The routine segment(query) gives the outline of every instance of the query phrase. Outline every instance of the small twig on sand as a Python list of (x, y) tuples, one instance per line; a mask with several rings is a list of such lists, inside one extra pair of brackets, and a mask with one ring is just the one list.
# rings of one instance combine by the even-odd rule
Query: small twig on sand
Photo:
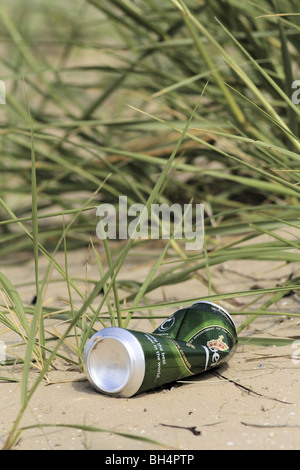
[(161, 423), (159, 424), (162, 426), (176, 428), (188, 430), (192, 432), (195, 436), (201, 435), (201, 431), (197, 430), (196, 427), (197, 426), (188, 427), (176, 425), (172, 425)]
[(223, 375), (218, 373), (218, 372), (215, 371), (213, 372), (218, 378), (223, 379), (231, 383), (232, 383), (239, 388), (251, 394), (279, 402), (285, 404), (291, 404), (293, 403), (285, 401), (272, 397), (270, 397), (255, 391), (233, 380), (228, 378)]
[(242, 425), (260, 428), (300, 428), (300, 425), (279, 424), (275, 425), (277, 424), (271, 425), (273, 424), (260, 424), (241, 422)]

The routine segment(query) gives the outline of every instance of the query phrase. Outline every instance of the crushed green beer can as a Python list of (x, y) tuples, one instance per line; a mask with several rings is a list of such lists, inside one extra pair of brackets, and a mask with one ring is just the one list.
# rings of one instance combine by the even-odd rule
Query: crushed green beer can
[(235, 351), (237, 344), (237, 334), (236, 327), (232, 318), (227, 311), (218, 305), (210, 302), (201, 301), (195, 303), (189, 307), (181, 309), (176, 312), (159, 326), (153, 333), (186, 342), (195, 346), (204, 345), (220, 352), (220, 356), (218, 363), (222, 362), (223, 358), (228, 360), (228, 354), (232, 355)]
[(111, 327), (105, 328), (94, 334), (86, 344), (83, 357), (84, 365), (88, 379), (95, 389), (103, 393), (119, 397), (128, 397), (201, 373), (226, 361), (233, 355), (237, 345), (237, 334), (235, 325), (230, 315), (222, 308), (215, 304), (208, 302), (198, 302), (189, 307), (179, 310), (166, 320), (152, 333), (129, 330), (118, 327)]

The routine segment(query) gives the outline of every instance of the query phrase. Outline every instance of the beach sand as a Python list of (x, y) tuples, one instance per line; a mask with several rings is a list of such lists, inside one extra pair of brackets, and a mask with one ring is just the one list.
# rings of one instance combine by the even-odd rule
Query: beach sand
[[(294, 337), (296, 343), (286, 346), (255, 346), (240, 344), (235, 354), (228, 363), (210, 371), (156, 390), (129, 398), (116, 398), (103, 395), (95, 391), (87, 380), (85, 373), (56, 358), (46, 379), (41, 382), (31, 399), (21, 422), (20, 427), (34, 426), (22, 431), (14, 449), (27, 450), (139, 450), (209, 450), (213, 449), (244, 450), (258, 449), (271, 450), (300, 449), (300, 341), (300, 321), (298, 317), (272, 316), (265, 315), (254, 321), (241, 335), (274, 338)], [(273, 287), (283, 282), (292, 274), (297, 276), (296, 266), (270, 262), (233, 261), (211, 269), (212, 281), (220, 293), (244, 291), (253, 288)], [(2, 448), (20, 407), (21, 382), (1, 382), (0, 427), (0, 444)], [(196, 278), (148, 293), (148, 301), (155, 303), (164, 301), (200, 298), (207, 295), (207, 287)], [(34, 279), (33, 260), (18, 264), (10, 263), (1, 269), (18, 288), (23, 301), (29, 303), (34, 295), (34, 285), (29, 283)], [(143, 280), (152, 263), (150, 257), (142, 258), (131, 257), (124, 266), (119, 278)], [(45, 295), (45, 305), (64, 309), (68, 301), (65, 283), (54, 281), (60, 277), (54, 274)], [(74, 277), (85, 277), (87, 254), (85, 249), (68, 254), (69, 273)], [(272, 310), (291, 313), (299, 313), (299, 299), (297, 292), (282, 299), (272, 306)], [(235, 298), (238, 305), (227, 300), (217, 302), (232, 314), (237, 327), (246, 317), (233, 314), (252, 298)], [(22, 380), (22, 365), (10, 367), (4, 366), (0, 367), (0, 375)], [(130, 328), (151, 332), (154, 328), (148, 320), (132, 320)], [(3, 330), (0, 338), (7, 343), (7, 354), (18, 353), (12, 350), (16, 339)], [(88, 262), (88, 277), (97, 278), (98, 270), (96, 263)], [(158, 313), (168, 316), (178, 309), (167, 307)], [(90, 426), (103, 429), (103, 432), (92, 432), (79, 427)], [(253, 310), (263, 301), (253, 295)], [(74, 305), (79, 307), (83, 301), (74, 294)], [(32, 382), (37, 377), (38, 371), (32, 368), (30, 375)], [(41, 276), (47, 263), (42, 259), (40, 264)], [(60, 322), (56, 320), (50, 327), (61, 328)], [(124, 433), (139, 438), (135, 439), (115, 433)], [(58, 261), (63, 264), (63, 254), (58, 254)], [(65, 355), (68, 351), (67, 345), (63, 347)], [(163, 320), (156, 320), (157, 325)]]

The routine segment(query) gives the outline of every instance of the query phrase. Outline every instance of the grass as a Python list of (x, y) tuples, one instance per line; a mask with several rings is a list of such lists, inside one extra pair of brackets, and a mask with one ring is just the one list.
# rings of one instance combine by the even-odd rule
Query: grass
[[(276, 310), (276, 302), (286, 294), (299, 289), (300, 281), (297, 276), (278, 286), (240, 292), (217, 293), (209, 269), (233, 260), (270, 261), (298, 266), (299, 258), (299, 125), (300, 107), (292, 101), (292, 83), (299, 78), (298, 58), (300, 21), (295, 2), (286, 0), (255, 2), (169, 0), (163, 4), (154, 0), (133, 2), (129, 0), (73, 2), (71, 9), (68, 2), (20, 2), (15, 0), (0, 8), (1, 36), (1, 78), (6, 84), (6, 105), (1, 105), (0, 192), (0, 256), (3, 263), (34, 258), (36, 304), (29, 305), (22, 299), (17, 286), (0, 271), (1, 300), (0, 319), (3, 330), (12, 332), (25, 347), (23, 356), (15, 359), (23, 364), (21, 408), (5, 446), (12, 449), (19, 436), (21, 419), (32, 396), (57, 356), (82, 369), (81, 357), (85, 342), (95, 329), (111, 324), (128, 327), (137, 314), (151, 322), (164, 306), (172, 307), (192, 303), (192, 298), (148, 306), (148, 292), (195, 278), (207, 286), (207, 298), (213, 301), (251, 297), (244, 309), (232, 312), (246, 317), (239, 327), (240, 341), (245, 340), (246, 327), (262, 315), (291, 315)], [(147, 241), (130, 239), (122, 243), (100, 242), (96, 235), (96, 207), (103, 202), (117, 204), (119, 195), (127, 195), (129, 204), (142, 202), (148, 209), (152, 203), (205, 203), (205, 247), (200, 253), (186, 252), (183, 244), (172, 238), (166, 242), (145, 279), (135, 282), (120, 279), (119, 274), (129, 255), (147, 250)], [(68, 272), (68, 258), (74, 249), (88, 249), (99, 269), (99, 279), (85, 279), (85, 285), (93, 286), (88, 293)], [(67, 289), (70, 304), (60, 313), (55, 306), (46, 306), (44, 300), (53, 272), (57, 272)], [(65, 330), (54, 337), (47, 334), (49, 315), (64, 322)], [(27, 380), (32, 366), (39, 368), (38, 377), (31, 389)], [(68, 357), (60, 350), (63, 344), (70, 344), (76, 359)], [(291, 227), (296, 235), (293, 239), (277, 231)], [(253, 296), (261, 301), (258, 310), (252, 310)], [(73, 295), (81, 297), (81, 307), (76, 310)], [(40, 267), (41, 259), (49, 263), (42, 276)], [(268, 235), (273, 242), (261, 242), (261, 234)], [(58, 262), (57, 255), (64, 252), (64, 264)]]

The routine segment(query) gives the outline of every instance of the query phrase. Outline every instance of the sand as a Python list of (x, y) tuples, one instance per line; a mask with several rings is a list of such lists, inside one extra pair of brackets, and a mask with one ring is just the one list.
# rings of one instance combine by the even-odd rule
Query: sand
[[(286, 346), (253, 346), (241, 344), (228, 364), (181, 382), (130, 398), (116, 398), (103, 395), (95, 391), (87, 380), (85, 374), (58, 360), (33, 395), (20, 426), (45, 425), (23, 430), (14, 450), (104, 450), (110, 451), (135, 450), (172, 450), (189, 451), (218, 449), (223, 450), (295, 450), (300, 448), (300, 343)], [(220, 292), (242, 291), (254, 287), (271, 287), (286, 280), (291, 274), (299, 275), (299, 267), (271, 262), (254, 262), (234, 261), (211, 269), (212, 280)], [(298, 317), (262, 316), (249, 326), (242, 335), (274, 338), (294, 336), (295, 341), (300, 338), (300, 321)], [(2, 447), (17, 415), (20, 406), (21, 382), (0, 382), (0, 446)], [(207, 289), (198, 279), (192, 279), (184, 283), (151, 292), (148, 297), (153, 302), (194, 298), (207, 295)], [(6, 274), (15, 285), (34, 279), (33, 261), (29, 260), (17, 266), (13, 263), (3, 266), (1, 271)], [(151, 259), (131, 257), (120, 275), (127, 279), (143, 279), (151, 264)], [(65, 283), (51, 282), (46, 292), (45, 305), (63, 307), (68, 300)], [(87, 250), (69, 253), (69, 269), (72, 276), (85, 276)], [(273, 305), (272, 309), (291, 313), (299, 313), (299, 298), (296, 292)], [(18, 365), (12, 367), (0, 367), (0, 374), (21, 380), (22, 367)], [(29, 303), (34, 295), (34, 285), (23, 285), (18, 288), (22, 299)], [(237, 307), (226, 301), (219, 301), (232, 315), (237, 326), (244, 320), (243, 316), (233, 315)], [(147, 320), (132, 321), (131, 327), (151, 332), (154, 328)], [(15, 340), (2, 330), (0, 339), (7, 341), (8, 354)], [(98, 268), (91, 260), (88, 265), (88, 276), (97, 276)], [(105, 432), (92, 432), (75, 427), (79, 425), (102, 428)], [(176, 309), (166, 308), (162, 313), (171, 315)], [(123, 433), (143, 439), (133, 439), (115, 433)], [(30, 374), (31, 381), (35, 379), (37, 372), (33, 369)], [(251, 298), (239, 298), (240, 303), (249, 302)], [(40, 268), (42, 273), (46, 265), (42, 258)], [(79, 306), (81, 301), (75, 297), (73, 302)], [(57, 258), (63, 264), (63, 253)], [(252, 308), (260, 304), (257, 298)], [(63, 424), (76, 426), (64, 428)], [(53, 281), (58, 277), (53, 273)]]

